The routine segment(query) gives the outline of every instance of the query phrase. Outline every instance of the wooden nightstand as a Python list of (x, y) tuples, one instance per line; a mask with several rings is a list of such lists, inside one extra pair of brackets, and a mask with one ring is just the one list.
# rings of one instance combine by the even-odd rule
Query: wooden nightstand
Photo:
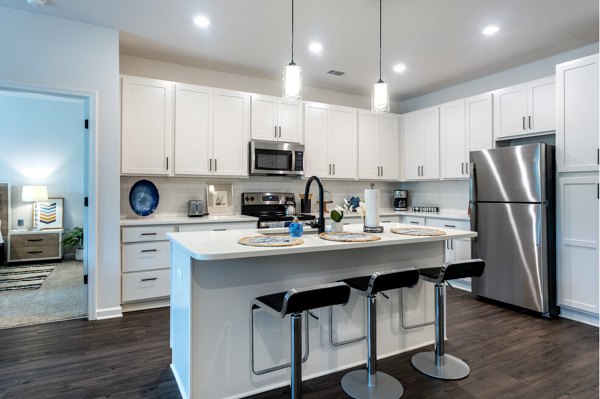
[(17, 262), (43, 260), (53, 260), (62, 258), (62, 235), (64, 230), (59, 230), (23, 231), (9, 231), (8, 255), (8, 262)]

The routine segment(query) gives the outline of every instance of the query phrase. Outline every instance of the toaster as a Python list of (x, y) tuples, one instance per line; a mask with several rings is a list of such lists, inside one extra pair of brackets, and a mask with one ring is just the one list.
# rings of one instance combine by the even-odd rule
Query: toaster
[(191, 217), (198, 217), (206, 215), (205, 201), (203, 200), (192, 200), (188, 201), (188, 216)]

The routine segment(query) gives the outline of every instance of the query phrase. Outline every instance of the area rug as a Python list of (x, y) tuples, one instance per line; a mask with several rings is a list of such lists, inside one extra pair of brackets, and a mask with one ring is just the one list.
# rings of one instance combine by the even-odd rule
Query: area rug
[(39, 289), (48, 276), (50, 275), (56, 266), (55, 264), (32, 264), (34, 265), (12, 266), (0, 267), (0, 291), (24, 290), (33, 289)]

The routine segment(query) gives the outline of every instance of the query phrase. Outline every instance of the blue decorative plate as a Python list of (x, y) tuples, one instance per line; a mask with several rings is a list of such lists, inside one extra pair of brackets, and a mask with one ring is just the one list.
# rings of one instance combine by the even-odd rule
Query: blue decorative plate
[(132, 187), (129, 194), (129, 202), (132, 209), (138, 216), (150, 216), (156, 209), (159, 202), (159, 195), (157, 187), (150, 181), (146, 180), (138, 180)]

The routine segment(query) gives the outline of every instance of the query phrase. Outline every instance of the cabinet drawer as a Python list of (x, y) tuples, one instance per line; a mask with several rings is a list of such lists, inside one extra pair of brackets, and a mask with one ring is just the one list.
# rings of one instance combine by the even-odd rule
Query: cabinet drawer
[(124, 244), (122, 246), (122, 268), (123, 272), (133, 272), (157, 269), (164, 269), (170, 267), (170, 241), (157, 241), (155, 242)]
[(48, 246), (39, 246), (17, 247), (13, 247), (11, 242), (10, 260), (23, 260), (45, 258), (59, 258), (59, 249), (58, 245)]
[(210, 223), (187, 225), (179, 225), (179, 232), (209, 231), (231, 230), (244, 229), (257, 229), (257, 222), (253, 221), (248, 222), (221, 223)]
[[(59, 242), (59, 234), (27, 234), (23, 235), (12, 235), (10, 239), (11, 251), (13, 248), (24, 247), (49, 246), (58, 246)], [(57, 252), (56, 256), (59, 254)]]
[(157, 271), (140, 272), (125, 274), (122, 275), (122, 302), (127, 302), (148, 299), (167, 297), (170, 295), (170, 270), (155, 270)]
[(156, 241), (161, 241), (167, 240), (166, 234), (171, 232), (175, 232), (175, 226), (144, 226), (140, 227), (122, 227), (122, 242)]
[(442, 228), (454, 229), (461, 230), (465, 230), (470, 231), (470, 225), (469, 221), (461, 220), (450, 219), (434, 218), (427, 218), (426, 222), (427, 226)]
[(401, 220), (403, 221), (401, 222), (407, 224), (420, 225), (425, 225), (425, 219), (424, 217), (404, 216), (403, 216)]

